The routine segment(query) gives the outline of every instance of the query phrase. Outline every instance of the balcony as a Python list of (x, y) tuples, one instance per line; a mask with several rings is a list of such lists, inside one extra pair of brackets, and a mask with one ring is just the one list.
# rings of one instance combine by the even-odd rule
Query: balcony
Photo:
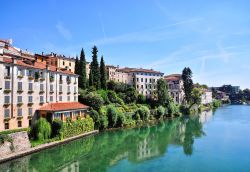
[(63, 84), (63, 80), (59, 80), (59, 84)]
[(59, 94), (63, 94), (63, 92), (61, 91), (59, 91)]
[(29, 107), (33, 105), (34, 103), (33, 102), (29, 102), (28, 105)]
[(24, 117), (21, 115), (17, 115), (17, 119), (22, 119)]
[(25, 76), (22, 75), (18, 75), (17, 78), (21, 79)]
[(76, 93), (78, 92), (74, 92), (74, 95), (78, 94)]
[(53, 76), (50, 76), (50, 80), (49, 78), (50, 82), (54, 82), (54, 80), (55, 80)]
[(30, 80), (34, 80), (34, 77), (32, 76), (28, 76), (29, 81)]
[(11, 77), (9, 73), (5, 73), (7, 74), (4, 74), (4, 79), (10, 79)]
[(5, 115), (4, 117), (4, 121), (9, 121), (11, 119), (10, 115)]
[(55, 92), (52, 90), (48, 93), (53, 94)]
[(42, 94), (46, 91), (41, 90), (39, 93), (40, 94)]
[(71, 81), (69, 80), (67, 80), (67, 84), (71, 84)]
[(23, 93), (23, 90), (17, 90), (17, 94), (18, 92), (19, 94)]
[(68, 95), (72, 93), (70, 91), (66, 93), (68, 94)]
[(31, 94), (35, 92), (32, 90), (28, 90), (28, 94)]
[(40, 102), (39, 105), (43, 105), (44, 103), (45, 102)]
[(17, 105), (19, 107), (23, 105), (23, 103), (22, 102), (18, 102)]
[(12, 91), (9, 89), (5, 89), (4, 92), (6, 94), (10, 93)]
[(11, 105), (10, 104), (9, 102), (5, 102), (3, 105), (5, 108)]
[(41, 79), (40, 77), (40, 81), (44, 81), (46, 79), (42, 77)]

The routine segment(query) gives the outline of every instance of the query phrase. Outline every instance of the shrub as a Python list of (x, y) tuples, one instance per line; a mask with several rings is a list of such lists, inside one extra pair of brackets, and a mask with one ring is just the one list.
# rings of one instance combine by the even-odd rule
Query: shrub
[(10, 135), (4, 134), (0, 134), (0, 147), (3, 143), (4, 145), (4, 142), (11, 142), (12, 144), (12, 140), (13, 141), (11, 137), (8, 136)]
[(32, 129), (33, 131), (32, 130), (34, 138), (40, 141), (43, 141), (49, 139), (51, 135), (51, 126), (49, 122), (44, 118), (40, 118), (35, 124)]
[(101, 115), (100, 118), (100, 128), (99, 129), (103, 130), (107, 128), (109, 124), (108, 119), (106, 115)]
[(148, 120), (150, 115), (150, 111), (148, 107), (144, 106), (141, 106), (141, 107), (137, 109), (135, 113), (138, 114), (139, 114), (141, 120), (146, 121)]
[(220, 107), (221, 105), (221, 101), (219, 100), (214, 100), (212, 103), (213, 107), (216, 108)]
[(60, 139), (62, 134), (63, 122), (61, 120), (57, 119), (55, 119), (52, 123), (51, 128), (52, 126), (52, 137), (57, 137), (58, 135)]
[(159, 106), (156, 111), (156, 118), (158, 119), (163, 118), (163, 117), (165, 114), (165, 108), (163, 106)]
[(101, 96), (95, 93), (89, 92), (91, 93), (86, 94), (85, 95), (83, 91), (83, 94), (81, 91), (80, 96), (79, 102), (80, 100), (80, 102), (89, 106), (96, 110), (99, 110), (101, 106), (102, 106), (104, 102)]
[(118, 116), (118, 112), (116, 108), (113, 106), (111, 105), (107, 107), (107, 115), (108, 119), (109, 127), (115, 127), (117, 122)]
[(135, 102), (137, 99), (137, 91), (134, 89), (136, 88), (130, 87), (127, 89), (126, 90), (125, 95), (126, 93), (125, 102), (128, 103), (135, 103)]
[(167, 113), (166, 113), (168, 116), (177, 115), (181, 112), (180, 111), (178, 105), (176, 105), (172, 100), (167, 106)]
[(107, 92), (106, 90), (98, 90), (97, 93), (98, 94), (101, 96), (105, 104), (109, 104), (110, 102), (108, 97)]
[(126, 118), (124, 114), (125, 113), (118, 113), (117, 123), (116, 126), (118, 127), (122, 127), (124, 124), (126, 120)]
[(95, 129), (99, 129), (100, 125), (100, 117), (98, 112), (94, 110), (91, 110), (89, 114), (90, 114), (90, 116), (93, 120), (95, 125)]
[(146, 100), (146, 98), (143, 94), (139, 94), (137, 98), (137, 103), (141, 104), (145, 104)]
[(110, 102), (115, 103), (117, 103), (121, 105), (124, 104), (123, 100), (117, 96), (117, 94), (113, 91), (108, 91), (107, 94), (107, 96)]

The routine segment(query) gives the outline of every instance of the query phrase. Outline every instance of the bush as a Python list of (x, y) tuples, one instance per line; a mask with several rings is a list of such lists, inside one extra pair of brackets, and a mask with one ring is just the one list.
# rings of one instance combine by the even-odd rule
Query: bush
[(52, 137), (56, 137), (59, 136), (59, 138), (62, 138), (62, 134), (63, 122), (61, 120), (57, 119), (55, 119), (52, 123), (51, 128), (52, 126)]
[(101, 115), (100, 118), (100, 128), (98, 129), (103, 130), (107, 128), (109, 124), (108, 119), (106, 115)]
[(111, 105), (107, 107), (107, 115), (108, 119), (109, 127), (115, 127), (117, 122), (118, 116), (118, 112), (116, 108), (113, 106)]
[(72, 122), (68, 121), (69, 122), (64, 123), (63, 128), (63, 136), (64, 138), (71, 137), (77, 135), (94, 130), (94, 123), (92, 118), (88, 115), (87, 116), (85, 119), (80, 119), (79, 121), (79, 119), (75, 121), (70, 121)]
[(135, 114), (139, 114), (141, 120), (146, 121), (148, 120), (150, 115), (150, 111), (149, 108), (145, 106), (142, 106), (136, 110)]
[(128, 103), (135, 103), (135, 102), (137, 99), (137, 91), (134, 89), (136, 88), (130, 87), (126, 90), (125, 95), (126, 93), (125, 102)]
[(8, 134), (0, 134), (0, 147), (3, 143), (4, 145), (4, 142), (11, 142), (12, 144), (12, 140), (13, 141), (11, 137), (10, 138)]
[(85, 95), (83, 91), (82, 95), (80, 92), (80, 97), (79, 101), (82, 103), (87, 105), (91, 107), (95, 110), (99, 110), (100, 108), (104, 103), (104, 102), (101, 96), (95, 93), (89, 92), (91, 93), (86, 94)]
[(110, 102), (113, 103), (117, 103), (121, 105), (125, 104), (124, 103), (122, 99), (118, 97), (116, 93), (113, 91), (108, 91), (107, 94), (107, 96)]
[(123, 127), (124, 123), (125, 125), (126, 118), (124, 114), (125, 113), (120, 113), (122, 112), (118, 113), (117, 123), (116, 126), (119, 127)]
[(49, 122), (44, 118), (40, 118), (35, 124), (32, 129), (32, 131), (34, 139), (41, 141), (48, 140), (50, 138), (52, 130), (51, 131), (51, 126)]
[(166, 111), (164, 107), (163, 106), (159, 106), (156, 111), (156, 118), (159, 119), (163, 118), (164, 114), (165, 116), (165, 111)]
[(100, 125), (100, 117), (98, 112), (94, 110), (91, 110), (89, 114), (90, 114), (90, 116), (93, 120), (95, 125), (95, 129), (99, 129)]
[(212, 102), (213, 108), (217, 108), (221, 106), (221, 101), (219, 100), (215, 100)]
[(137, 103), (141, 104), (145, 104), (146, 100), (146, 98), (143, 94), (139, 94), (137, 98)]
[(168, 116), (179, 115), (180, 111), (178, 105), (176, 105), (172, 100), (167, 106), (167, 112), (166, 113)]
[(97, 94), (101, 96), (105, 104), (109, 104), (110, 102), (108, 97), (107, 92), (106, 90), (99, 90), (98, 89)]

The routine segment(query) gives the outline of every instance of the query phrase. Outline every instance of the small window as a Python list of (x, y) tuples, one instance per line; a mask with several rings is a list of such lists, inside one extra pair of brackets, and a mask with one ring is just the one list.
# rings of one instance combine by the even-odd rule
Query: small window
[(63, 65), (65, 65), (65, 62), (63, 60)]
[(141, 82), (143, 82), (143, 78), (141, 78)]
[(44, 103), (44, 97), (42, 96), (40, 96), (40, 103)]
[(17, 103), (22, 103), (22, 96), (18, 96), (17, 99)]
[(33, 101), (33, 97), (32, 96), (28, 96), (28, 103), (32, 103)]
[(6, 104), (10, 103), (10, 96), (4, 96), (4, 103)]
[(29, 85), (28, 90), (31, 91), (33, 90), (33, 83), (29, 83)]
[(22, 82), (18, 82), (18, 90), (22, 90)]
[(70, 102), (70, 96), (67, 96), (67, 101)]
[(40, 91), (44, 91), (44, 84), (40, 84)]
[(59, 96), (59, 101), (62, 101), (62, 96)]
[(53, 85), (51, 83), (50, 87), (50, 91), (53, 92)]
[(9, 123), (5, 123), (5, 130), (9, 129)]
[(18, 126), (19, 128), (22, 127), (22, 121), (18, 121)]
[(69, 66), (71, 66), (71, 62), (69, 62)]
[(31, 108), (28, 109), (29, 116), (32, 116), (33, 112), (33, 109)]
[(6, 90), (10, 90), (10, 81), (5, 81), (5, 88)]
[(22, 109), (20, 107), (17, 111), (17, 116), (22, 116)]
[(53, 102), (53, 96), (50, 96), (50, 102)]
[(10, 116), (10, 110), (8, 109), (4, 109), (4, 118), (9, 118)]
[(29, 120), (29, 126), (33, 125), (32, 124), (32, 120)]

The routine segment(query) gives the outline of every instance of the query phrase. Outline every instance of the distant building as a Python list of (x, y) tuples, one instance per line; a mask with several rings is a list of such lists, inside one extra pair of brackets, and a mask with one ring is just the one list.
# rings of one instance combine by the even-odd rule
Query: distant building
[(213, 102), (212, 93), (213, 92), (207, 89), (202, 89), (201, 104), (205, 104), (203, 105), (209, 104)]
[(173, 74), (165, 76), (164, 77), (164, 78), (167, 82), (168, 83), (168, 87), (170, 94), (175, 102), (175, 103), (179, 104), (183, 103), (185, 94), (184, 91), (184, 87), (182, 78), (181, 74)]
[(224, 92), (229, 95), (232, 94), (238, 94), (240, 90), (240, 86), (225, 85), (224, 85), (220, 87), (212, 87), (209, 89), (216, 91), (220, 91)]

